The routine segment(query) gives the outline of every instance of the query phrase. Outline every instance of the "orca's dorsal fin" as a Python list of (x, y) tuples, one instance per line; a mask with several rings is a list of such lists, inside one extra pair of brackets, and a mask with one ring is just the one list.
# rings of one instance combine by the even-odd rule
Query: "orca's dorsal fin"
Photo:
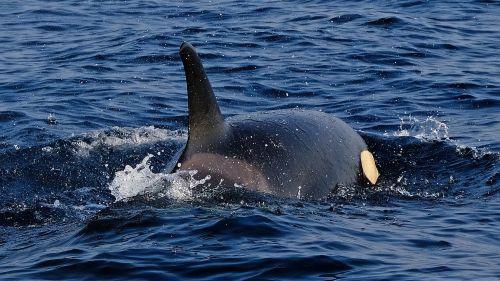
[(222, 116), (210, 83), (200, 59), (195, 49), (191, 44), (184, 42), (180, 47), (179, 53), (183, 62), (185, 72), (188, 96), (189, 124), (189, 133), (188, 144), (193, 141), (200, 142), (205, 139), (209, 139), (222, 133), (224, 126), (224, 120)]

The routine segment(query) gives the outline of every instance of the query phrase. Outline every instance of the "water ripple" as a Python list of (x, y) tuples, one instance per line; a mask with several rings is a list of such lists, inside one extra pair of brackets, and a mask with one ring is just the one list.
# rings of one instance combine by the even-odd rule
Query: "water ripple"
[[(201, 3), (141, 1), (68, 1), (46, 2), (29, 0), (22, 3), (4, 2), (0, 11), (0, 213), (0, 279), (204, 279), (209, 280), (232, 279), (496, 279), (498, 258), (499, 130), (498, 109), (500, 105), (499, 6), (495, 1), (366, 1), (246, 2), (222, 1)], [(187, 139), (187, 100), (184, 74), (178, 52), (180, 42), (189, 41), (198, 48), (223, 113), (228, 116), (275, 109), (298, 108), (321, 110), (341, 118), (362, 133), (382, 172), (378, 186), (338, 186), (325, 201), (286, 200), (239, 189), (188, 190), (181, 184), (174, 189), (168, 180), (125, 202), (116, 202), (108, 187), (119, 171), (132, 176), (157, 175), (189, 184), (189, 179), (167, 173)]]

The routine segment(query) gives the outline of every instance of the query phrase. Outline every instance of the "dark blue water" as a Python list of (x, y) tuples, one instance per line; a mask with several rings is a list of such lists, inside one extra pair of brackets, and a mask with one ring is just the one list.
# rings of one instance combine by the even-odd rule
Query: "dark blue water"
[[(500, 277), (500, 140), (500, 6), (497, 1), (334, 1), (249, 2), (215, 1), (208, 3), (140, 1), (29, 1), (0, 2), (0, 253), (0, 279), (142, 280), (177, 279), (233, 280), (238, 279), (272, 280), (276, 279), (425, 280), (435, 279), (492, 280)], [(209, 191), (194, 195), (190, 189), (197, 184), (189, 175), (169, 174), (163, 171), (186, 140), (187, 102), (183, 69), (177, 50), (182, 41), (190, 41), (199, 50), (225, 116), (282, 108), (301, 108), (321, 110), (341, 118), (361, 133), (374, 153), (382, 174), (380, 184), (372, 190), (357, 186), (341, 187), (325, 200), (282, 199), (238, 189)]]

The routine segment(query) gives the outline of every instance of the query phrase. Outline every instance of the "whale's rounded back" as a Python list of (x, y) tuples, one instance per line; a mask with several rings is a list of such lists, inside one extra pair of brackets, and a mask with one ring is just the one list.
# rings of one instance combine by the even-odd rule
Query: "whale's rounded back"
[(211, 185), (242, 186), (251, 189), (286, 197), (313, 198), (321, 198), (327, 195), (339, 184), (351, 184), (357, 181), (360, 174), (360, 154), (367, 149), (365, 142), (354, 130), (341, 120), (323, 112), (291, 109), (248, 114), (224, 119), (221, 114), (207, 76), (194, 47), (187, 43), (183, 43), (179, 52), (183, 60), (185, 70), (188, 95), (189, 119), (189, 134), (188, 141), (176, 169), (197, 170), (200, 178), (211, 177), (207, 184)]

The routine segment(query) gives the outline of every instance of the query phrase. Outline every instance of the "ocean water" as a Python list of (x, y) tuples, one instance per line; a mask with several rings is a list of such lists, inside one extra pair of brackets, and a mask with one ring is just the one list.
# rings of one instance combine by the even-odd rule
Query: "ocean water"
[[(0, 198), (0, 280), (188, 280), (340, 280), (498, 280), (500, 276), (500, 168), (500, 4), (496, 1), (208, 1), (27, 1), (0, 2)], [(187, 100), (184, 73), (177, 52), (183, 40), (197, 46), (225, 116), (276, 109), (297, 108), (320, 110), (341, 118), (362, 134), (375, 156), (382, 176), (377, 187), (343, 186), (323, 200), (284, 199), (240, 189), (216, 189), (199, 194), (191, 190), (203, 182), (193, 179), (193, 173), (169, 174), (167, 169), (187, 139)]]

